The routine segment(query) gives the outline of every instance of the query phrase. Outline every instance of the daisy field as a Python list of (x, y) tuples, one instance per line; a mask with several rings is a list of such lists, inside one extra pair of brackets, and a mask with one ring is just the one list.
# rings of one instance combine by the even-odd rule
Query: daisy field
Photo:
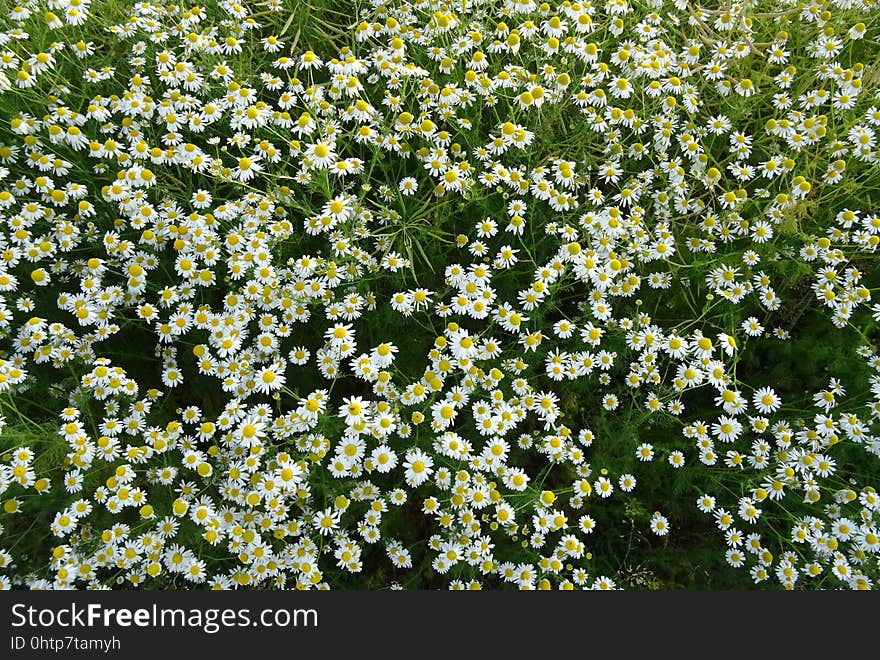
[(564, 0), (283, 0), (252, 1), (12, 0), (0, 4), (0, 587), (20, 589), (874, 589), (880, 546), (880, 263), (880, 12), (876, 0)]

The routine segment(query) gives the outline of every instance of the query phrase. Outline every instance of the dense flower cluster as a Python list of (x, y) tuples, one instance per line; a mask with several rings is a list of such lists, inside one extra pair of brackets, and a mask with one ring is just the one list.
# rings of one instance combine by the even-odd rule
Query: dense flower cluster
[[(0, 40), (0, 83), (4, 100), (0, 147), (0, 390), (8, 404), (1, 479), (3, 537), (11, 539), (23, 515), (53, 501), (44, 556), (24, 569), (11, 541), (0, 554), (4, 586), (102, 589), (110, 585), (323, 588), (356, 584), (358, 574), (379, 571), (389, 583), (419, 586), (424, 574), (453, 588), (616, 588), (621, 579), (594, 569), (603, 528), (601, 511), (614, 500), (637, 500), (643, 475), (705, 474), (718, 489), (681, 494), (720, 530), (719, 551), (757, 584), (873, 588), (879, 548), (880, 497), (867, 477), (880, 453), (880, 355), (873, 346), (880, 305), (872, 304), (880, 210), (857, 205), (859, 188), (878, 184), (880, 101), (877, 92), (875, 3), (863, 0), (732, 2), (705, 9), (687, 0), (597, 0), (593, 2), (374, 0), (352, 21), (349, 44), (300, 45), (283, 3), (137, 1), (102, 16), (98, 0), (29, 0), (9, 10)], [(742, 367), (743, 352), (798, 339), (782, 294), (793, 270), (809, 280), (800, 299), (823, 313), (829, 332), (858, 332), (857, 358), (872, 372), (861, 380), (837, 372), (803, 402), (785, 401), (776, 384)], [(17, 441), (10, 427), (42, 411), (55, 437), (41, 445)], [(675, 537), (673, 517), (658, 509), (640, 523), (649, 537)], [(638, 438), (616, 432), (626, 424), (641, 424)], [(655, 440), (663, 423), (675, 439)]]

